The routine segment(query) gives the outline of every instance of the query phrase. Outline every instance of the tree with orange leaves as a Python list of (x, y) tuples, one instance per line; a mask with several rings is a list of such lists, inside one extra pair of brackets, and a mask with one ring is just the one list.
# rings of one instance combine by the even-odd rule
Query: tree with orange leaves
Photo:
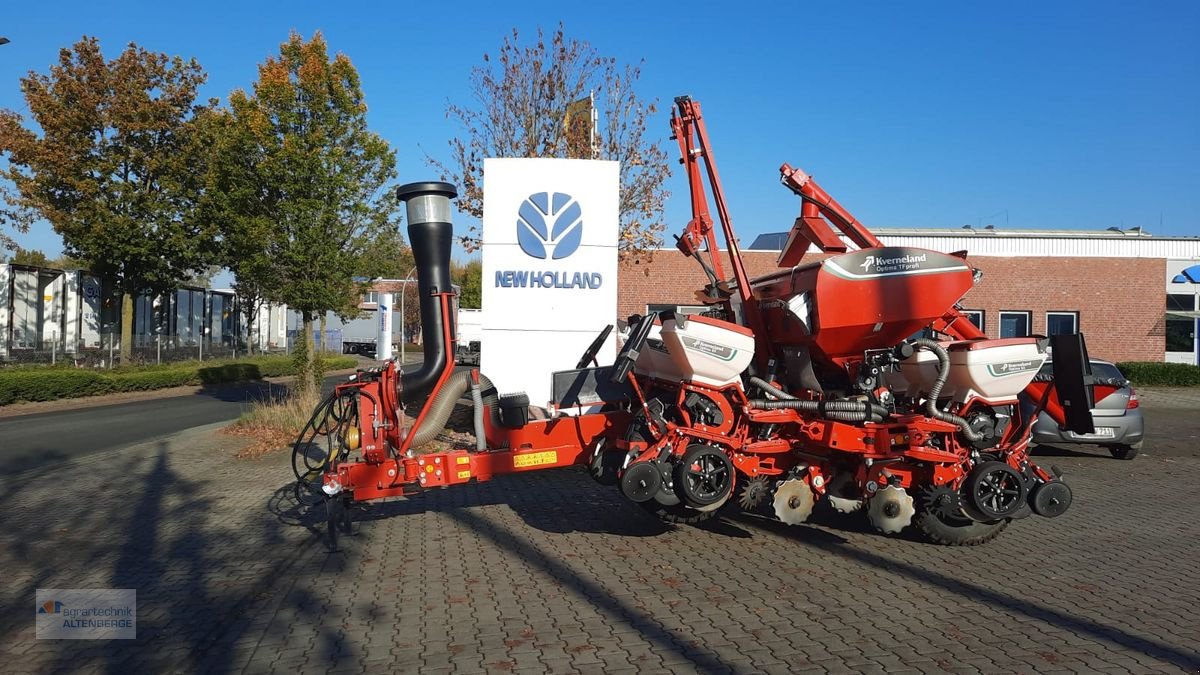
[(197, 90), (206, 77), (198, 62), (151, 52), (131, 43), (116, 59), (106, 61), (96, 39), (86, 36), (70, 48), (64, 48), (47, 74), (31, 72), (21, 80), (21, 89), (36, 129), (25, 126), (20, 113), (0, 110), (0, 151), (9, 161), (0, 170), (1, 219), (20, 231), (44, 218), (62, 237), (67, 254), (99, 274), (112, 279), (124, 296), (121, 326), (121, 358), (127, 362), (131, 352), (135, 295), (164, 293), (208, 267), (214, 256), (212, 231), (195, 215), (202, 177), (203, 142), (196, 122), (210, 111), (212, 105), (197, 105)]
[(401, 245), (395, 218), (396, 202), (384, 189), (395, 176), (395, 155), (386, 142), (367, 128), (365, 102), (356, 68), (344, 53), (329, 58), (326, 42), (319, 32), (307, 41), (294, 32), (281, 46), (279, 54), (260, 64), (252, 92), (233, 91), (228, 109), (213, 117), (213, 147), (204, 205), (207, 220), (220, 224), (224, 263), (235, 273), (240, 289), (252, 288), (268, 300), (285, 303), (302, 314), (303, 328), (296, 350), (302, 355), (300, 388), (314, 386), (320, 376), (310, 342), (315, 321), (329, 311), (344, 312), (364, 289), (360, 279), (383, 275), (386, 264), (399, 258)]

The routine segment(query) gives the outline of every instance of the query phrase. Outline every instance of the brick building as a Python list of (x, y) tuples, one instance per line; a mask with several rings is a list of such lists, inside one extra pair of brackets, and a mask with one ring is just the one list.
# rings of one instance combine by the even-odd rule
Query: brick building
[[(890, 229), (874, 230), (885, 245), (918, 247), (942, 252), (969, 251), (968, 264), (984, 273), (982, 278), (959, 304), (990, 338), (1079, 331), (1085, 333), (1092, 356), (1121, 362), (1133, 360), (1197, 363), (1197, 334), (1200, 324), (1200, 270), (1190, 274), (1200, 262), (1200, 237), (1158, 237), (1136, 230), (1122, 231), (1114, 228), (1106, 231)], [(618, 307), (620, 317), (653, 309), (674, 308), (689, 312), (699, 306), (693, 294), (707, 281), (698, 264), (672, 248), (656, 251), (650, 262), (624, 264), (620, 271)], [(787, 233), (761, 235), (742, 255), (751, 279), (777, 270), (776, 261)], [(826, 257), (811, 251), (801, 264)]]

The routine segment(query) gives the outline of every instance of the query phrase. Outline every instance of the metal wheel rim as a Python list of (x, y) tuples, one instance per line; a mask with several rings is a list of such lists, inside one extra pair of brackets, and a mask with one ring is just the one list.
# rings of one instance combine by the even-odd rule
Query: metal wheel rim
[(1004, 514), (1010, 511), (1019, 500), (1022, 492), (1019, 478), (1006, 471), (996, 469), (981, 477), (975, 487), (975, 492), (974, 496), (976, 503), (985, 507), (994, 515)]
[(685, 472), (685, 477), (688, 483), (690, 493), (703, 500), (715, 499), (728, 489), (729, 472), (727, 466), (714, 455), (708, 454), (697, 458), (690, 463)]

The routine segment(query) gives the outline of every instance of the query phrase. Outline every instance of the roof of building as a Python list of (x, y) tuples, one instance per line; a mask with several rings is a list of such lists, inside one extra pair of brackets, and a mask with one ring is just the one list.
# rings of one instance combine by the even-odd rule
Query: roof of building
[[(1131, 257), (1177, 259), (1200, 258), (1200, 236), (1158, 236), (1138, 228), (1123, 230), (1115, 227), (1104, 230), (1021, 229), (977, 228), (965, 226), (961, 228), (876, 228), (871, 231), (888, 246), (911, 246), (948, 252), (964, 250), (975, 256), (1099, 257)], [(789, 232), (761, 234), (744, 250), (779, 251), (786, 242)]]

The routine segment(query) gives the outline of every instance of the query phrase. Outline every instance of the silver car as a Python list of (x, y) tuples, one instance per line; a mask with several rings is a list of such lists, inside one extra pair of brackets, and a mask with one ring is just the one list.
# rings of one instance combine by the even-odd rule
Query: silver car
[[(1092, 444), (1105, 446), (1116, 459), (1129, 460), (1136, 456), (1142, 445), (1144, 429), (1144, 422), (1136, 392), (1116, 366), (1109, 362), (1094, 359), (1090, 361), (1094, 377), (1119, 381), (1125, 383), (1120, 389), (1098, 402), (1092, 411), (1095, 434), (1078, 434), (1064, 430), (1046, 413), (1041, 413), (1032, 428), (1032, 440), (1038, 444), (1054, 445), (1069, 444)], [(1050, 374), (1052, 366), (1049, 360), (1042, 368), (1042, 374)]]

